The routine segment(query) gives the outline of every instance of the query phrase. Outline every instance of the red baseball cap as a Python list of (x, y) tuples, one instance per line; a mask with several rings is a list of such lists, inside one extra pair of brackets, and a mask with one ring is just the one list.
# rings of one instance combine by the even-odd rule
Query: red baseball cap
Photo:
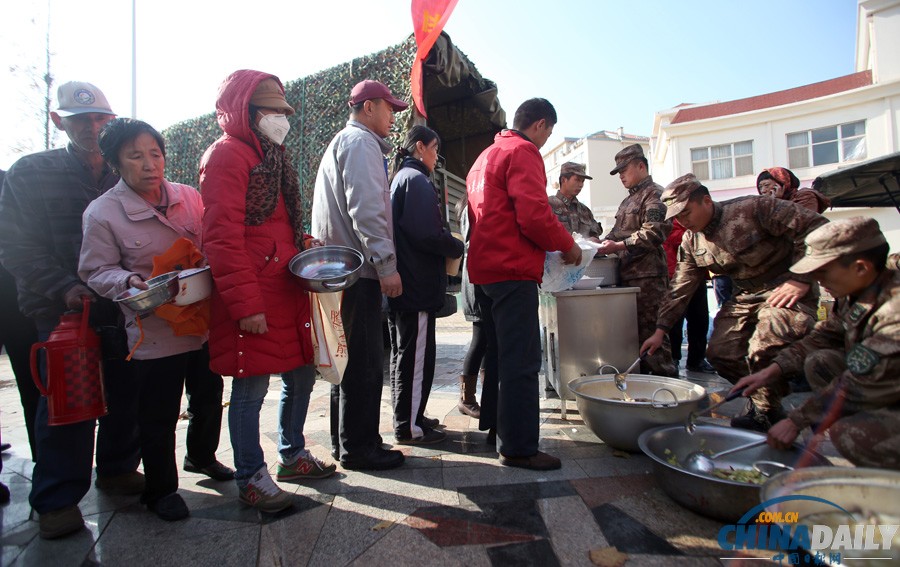
[(373, 80), (363, 80), (354, 86), (351, 92), (351, 97), (349, 102), (349, 106), (354, 106), (367, 100), (383, 99), (390, 104), (395, 112), (401, 111), (408, 108), (408, 104), (394, 97), (389, 88), (380, 82)]

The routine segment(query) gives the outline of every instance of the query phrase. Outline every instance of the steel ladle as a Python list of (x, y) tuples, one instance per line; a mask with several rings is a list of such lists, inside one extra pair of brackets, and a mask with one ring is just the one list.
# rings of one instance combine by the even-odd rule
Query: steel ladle
[(685, 424), (685, 428), (688, 434), (693, 435), (696, 428), (695, 420), (698, 416), (709, 413), (716, 409), (722, 405), (739, 397), (744, 392), (744, 388), (741, 388), (730, 394), (721, 401), (712, 405), (701, 411), (691, 412)]
[(733, 448), (722, 451), (708, 456), (698, 451), (689, 454), (684, 463), (684, 468), (689, 471), (708, 475), (713, 473), (715, 466), (714, 460), (722, 456), (765, 444), (767, 440), (765, 438)]

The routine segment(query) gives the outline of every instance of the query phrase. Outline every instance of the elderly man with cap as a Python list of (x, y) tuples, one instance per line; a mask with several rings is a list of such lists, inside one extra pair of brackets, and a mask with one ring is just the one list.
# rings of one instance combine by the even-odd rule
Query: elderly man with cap
[[(673, 180), (661, 197), (668, 207), (666, 217), (677, 219), (686, 229), (681, 242), (681, 254), (667, 302), (660, 311), (656, 331), (641, 348), (653, 352), (662, 345), (667, 333), (684, 312), (696, 289), (704, 284), (707, 272), (731, 276), (736, 293), (719, 309), (707, 350), (707, 359), (720, 375), (732, 382), (769, 364), (781, 348), (798, 340), (810, 332), (814, 323), (819, 293), (809, 277), (789, 273), (790, 266), (805, 255), (804, 237), (828, 221), (823, 216), (790, 202), (759, 196), (742, 197), (719, 203), (712, 200), (708, 190), (692, 173)], [(752, 397), (747, 414), (731, 421), (733, 427), (765, 431), (784, 416), (780, 401), (786, 387), (760, 388)]]
[(885, 267), (889, 247), (876, 221), (870, 218), (856, 217), (835, 221), (818, 228), (806, 237), (807, 255), (791, 267), (792, 272), (812, 276), (837, 299), (830, 318), (819, 323), (809, 335), (779, 352), (770, 365), (736, 382), (734, 390), (745, 387), (744, 397), (762, 387), (777, 384), (787, 374), (804, 370), (815, 393), (768, 431), (769, 443), (778, 449), (792, 445), (802, 428), (811, 427), (818, 435), (828, 429), (831, 440), (842, 455), (858, 466), (900, 469), (900, 358), (900, 272)]
[[(96, 86), (85, 82), (68, 82), (58, 86), (58, 109), (50, 114), (54, 125), (68, 135), (68, 146), (24, 156), (10, 167), (0, 195), (0, 260), (16, 281), (20, 309), (35, 322), (39, 341), (46, 341), (65, 311), (82, 309), (82, 298), (91, 298), (91, 323), (102, 330), (105, 386), (109, 414), (101, 419), (97, 441), (97, 488), (137, 495), (144, 489), (144, 476), (136, 470), (140, 460), (136, 421), (131, 410), (128, 377), (124, 359), (124, 330), (118, 327), (118, 309), (111, 301), (99, 298), (79, 279), (77, 270), (82, 239), (82, 214), (88, 204), (118, 182), (119, 176), (108, 166), (99, 152), (98, 137), (101, 128), (115, 116), (105, 96)], [(53, 539), (76, 531), (84, 525), (78, 503), (90, 487), (94, 446), (94, 419), (68, 425), (48, 425), (47, 399), (40, 398), (34, 425), (37, 449), (30, 503), (40, 516), (40, 536)], [(46, 365), (41, 364), (41, 378), (46, 382)]]
[(332, 387), (331, 421), (332, 453), (346, 469), (361, 470), (391, 469), (402, 465), (404, 458), (400, 451), (383, 449), (379, 432), (380, 407), (383, 378), (382, 294), (392, 298), (402, 294), (402, 282), (398, 272), (385, 156), (390, 152), (391, 146), (386, 140), (395, 121), (395, 113), (406, 109), (408, 105), (394, 97), (388, 87), (377, 81), (365, 79), (352, 88), (349, 101), (350, 115), (346, 127), (335, 135), (326, 150), (317, 172), (312, 208), (312, 234), (329, 245), (347, 246), (361, 252), (365, 260), (358, 282), (343, 292), (341, 309), (349, 356), (341, 384)]
[(593, 179), (586, 172), (585, 165), (572, 162), (565, 162), (561, 167), (559, 181), (559, 189), (556, 195), (549, 197), (549, 203), (554, 213), (566, 229), (571, 233), (577, 233), (586, 238), (599, 242), (598, 238), (602, 232), (602, 227), (595, 219), (590, 209), (578, 200), (578, 196), (583, 188), (585, 179)]
[[(616, 166), (609, 175), (618, 175), (629, 194), (618, 207), (615, 225), (601, 244), (598, 254), (617, 254), (620, 259), (619, 268), (621, 285), (641, 288), (638, 297), (638, 333), (640, 341), (645, 341), (653, 334), (659, 310), (668, 288), (668, 279), (666, 257), (663, 245), (672, 227), (665, 217), (665, 208), (660, 199), (663, 188), (654, 182), (648, 171), (648, 163), (639, 144), (633, 144), (618, 152), (615, 157)], [(672, 357), (667, 337), (664, 337), (665, 348), (648, 354), (641, 362), (641, 371), (646, 374), (677, 377), (678, 371)]]

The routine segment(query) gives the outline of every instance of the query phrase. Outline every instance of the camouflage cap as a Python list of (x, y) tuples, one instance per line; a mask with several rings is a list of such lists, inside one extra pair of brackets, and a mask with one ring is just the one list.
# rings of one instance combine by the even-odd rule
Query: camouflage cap
[(662, 203), (667, 207), (666, 220), (670, 219), (683, 211), (691, 194), (702, 185), (693, 173), (688, 173), (674, 180), (666, 187), (661, 196)]
[(584, 164), (580, 164), (573, 162), (567, 162), (562, 164), (560, 174), (562, 176), (576, 175), (583, 178), (588, 179), (594, 179), (586, 174), (586, 167)]
[(818, 228), (806, 236), (805, 241), (807, 247), (805, 256), (791, 267), (790, 271), (799, 274), (809, 273), (842, 256), (864, 252), (887, 242), (880, 228), (878, 222), (872, 218), (859, 216), (847, 219), (836, 220), (828, 223)]
[(644, 154), (642, 148), (639, 144), (632, 144), (619, 151), (615, 156), (616, 167), (610, 172), (610, 175), (615, 175), (635, 158), (643, 158)]

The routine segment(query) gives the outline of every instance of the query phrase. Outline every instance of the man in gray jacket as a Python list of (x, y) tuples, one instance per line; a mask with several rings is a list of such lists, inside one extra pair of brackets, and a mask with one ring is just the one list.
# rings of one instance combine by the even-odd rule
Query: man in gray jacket
[(331, 416), (332, 454), (348, 470), (380, 470), (398, 467), (405, 461), (401, 452), (382, 449), (379, 431), (380, 406), (383, 380), (383, 339), (381, 327), (382, 294), (395, 298), (403, 292), (393, 240), (390, 195), (385, 156), (392, 147), (385, 141), (395, 120), (394, 113), (406, 109), (408, 105), (394, 97), (388, 87), (377, 81), (364, 80), (351, 90), (349, 122), (330, 143), (320, 163), (314, 190), (311, 225), (312, 234), (329, 245), (346, 246), (360, 251), (365, 259), (358, 282), (344, 292), (341, 309), (348, 349), (348, 363), (340, 385), (332, 387)]

